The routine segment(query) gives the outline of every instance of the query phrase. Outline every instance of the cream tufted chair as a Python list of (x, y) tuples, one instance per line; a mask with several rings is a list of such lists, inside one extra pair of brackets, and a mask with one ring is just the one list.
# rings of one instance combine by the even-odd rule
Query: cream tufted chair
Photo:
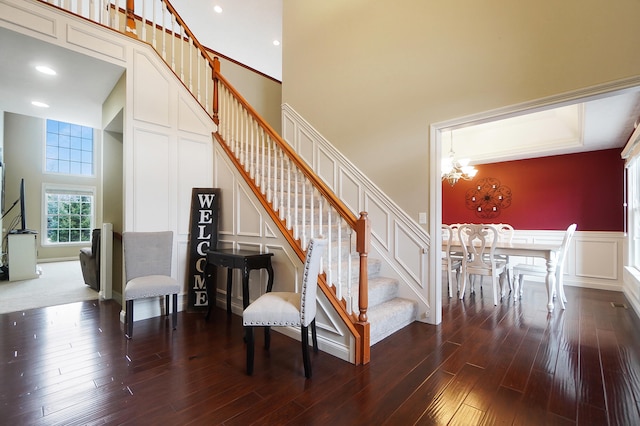
[(169, 315), (169, 295), (173, 295), (173, 304), (172, 327), (176, 330), (177, 322), (177, 296), (180, 291), (180, 285), (177, 280), (171, 277), (171, 271), (173, 240), (173, 231), (164, 231), (162, 232), (123, 232), (123, 246), (124, 250), (126, 283), (124, 291), (126, 303), (126, 318), (127, 326), (126, 337), (131, 339), (133, 328), (133, 303), (136, 299), (165, 296), (165, 315)]
[(246, 367), (248, 376), (253, 373), (254, 348), (253, 327), (264, 327), (265, 341), (265, 349), (268, 350), (270, 345), (270, 327), (275, 326), (300, 327), (304, 368), (306, 377), (310, 378), (312, 374), (308, 349), (308, 327), (311, 326), (312, 338), (314, 352), (318, 351), (315, 320), (317, 281), (320, 270), (321, 258), (327, 244), (327, 239), (315, 238), (310, 241), (307, 249), (304, 267), (301, 292), (269, 292), (262, 295), (248, 306), (243, 313), (243, 324), (245, 328), (245, 336), (247, 344), (247, 352)]

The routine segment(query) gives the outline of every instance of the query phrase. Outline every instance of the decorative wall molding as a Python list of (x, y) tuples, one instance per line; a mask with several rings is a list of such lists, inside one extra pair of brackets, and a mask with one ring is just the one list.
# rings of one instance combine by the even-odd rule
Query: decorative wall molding
[(74, 25), (68, 25), (67, 28), (66, 38), (67, 42), (78, 47), (79, 50), (92, 52), (101, 56), (106, 55), (120, 61), (125, 61), (125, 52), (126, 52), (124, 44), (114, 42), (114, 41), (107, 37), (97, 34), (94, 32), (86, 31), (81, 28)]
[[(56, 38), (57, 34), (57, 20), (46, 13), (40, 13), (31, 9), (12, 4), (6, 1), (0, 1), (0, 20), (23, 28), (30, 32), (34, 31), (47, 36)], [(11, 19), (6, 18), (11, 17)]]

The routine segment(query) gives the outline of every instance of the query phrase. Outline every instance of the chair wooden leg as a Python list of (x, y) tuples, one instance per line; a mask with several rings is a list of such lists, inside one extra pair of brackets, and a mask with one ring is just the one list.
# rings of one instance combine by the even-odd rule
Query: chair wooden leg
[(169, 295), (165, 295), (165, 316), (168, 316), (169, 314)]
[(264, 346), (265, 350), (269, 350), (270, 348), (270, 328), (271, 327), (268, 326), (264, 327)]
[(301, 326), (301, 336), (302, 350), (304, 369), (306, 378), (310, 378), (312, 374), (309, 355), (308, 346), (308, 327)]
[(173, 294), (173, 304), (172, 323), (173, 329), (176, 330), (177, 326), (177, 321), (178, 301), (178, 296), (177, 294)]
[(318, 346), (316, 328), (316, 323), (315, 319), (311, 322), (312, 340), (314, 351), (316, 354), (318, 351)]
[(129, 339), (133, 338), (132, 337), (133, 327), (133, 300), (127, 300), (126, 303), (126, 330), (125, 337)]
[(254, 340), (253, 327), (245, 327), (245, 336), (247, 352), (246, 355), (246, 370), (248, 375), (252, 375), (253, 371), (254, 355)]

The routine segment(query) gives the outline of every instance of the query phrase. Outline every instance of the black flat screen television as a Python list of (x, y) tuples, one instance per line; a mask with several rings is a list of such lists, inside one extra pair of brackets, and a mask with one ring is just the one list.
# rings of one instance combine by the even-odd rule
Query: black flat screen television
[(25, 183), (23, 177), (20, 184), (20, 205), (21, 227), (19, 232), (24, 233), (28, 231), (26, 224), (26, 212), (25, 189)]
[[(31, 230), (27, 228), (26, 216), (26, 199), (25, 182), (23, 177), (20, 183), (19, 196), (17, 200), (11, 205), (11, 207), (2, 214), (2, 220), (19, 202), (20, 208), (19, 216), (18, 216), (12, 221), (11, 228), (8, 233), (36, 233), (36, 231)], [(18, 217), (19, 219), (19, 229), (18, 226)]]

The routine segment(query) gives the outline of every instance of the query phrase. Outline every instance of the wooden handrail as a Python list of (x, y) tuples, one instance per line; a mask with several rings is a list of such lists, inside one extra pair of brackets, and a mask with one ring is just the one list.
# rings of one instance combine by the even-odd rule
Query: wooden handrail
[[(217, 75), (217, 78), (234, 96), (269, 135), (294, 163), (305, 175), (347, 222), (351, 228), (355, 229), (358, 221), (358, 219), (345, 205), (312, 170), (291, 148), (255, 110), (229, 82), (223, 75)], [(218, 105), (214, 105), (214, 109), (217, 115)]]

